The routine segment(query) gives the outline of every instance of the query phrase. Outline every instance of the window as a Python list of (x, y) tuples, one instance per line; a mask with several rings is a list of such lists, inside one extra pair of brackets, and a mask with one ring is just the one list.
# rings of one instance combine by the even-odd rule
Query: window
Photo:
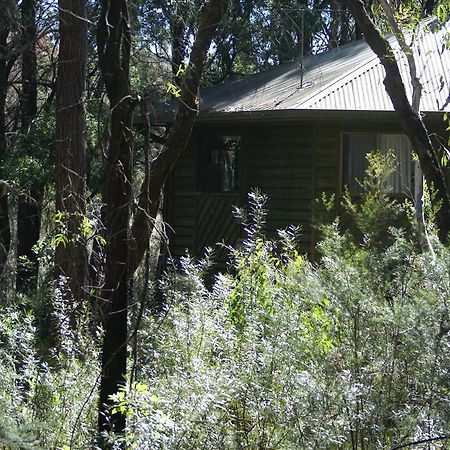
[(361, 184), (368, 164), (366, 154), (376, 150), (386, 153), (391, 150), (396, 156), (397, 164), (395, 172), (388, 178), (387, 182), (386, 191), (392, 193), (412, 193), (412, 179), (413, 169), (410, 143), (406, 136), (401, 134), (354, 133), (345, 133), (343, 136), (343, 182), (350, 192), (362, 192)]
[(201, 136), (199, 139), (198, 163), (198, 191), (203, 192), (216, 193), (237, 192), (239, 188), (239, 170), (240, 136), (224, 135)]

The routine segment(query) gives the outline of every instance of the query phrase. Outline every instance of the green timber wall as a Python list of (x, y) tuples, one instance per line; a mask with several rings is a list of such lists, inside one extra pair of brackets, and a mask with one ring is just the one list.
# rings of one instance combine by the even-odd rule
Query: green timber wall
[[(176, 257), (183, 255), (187, 250), (192, 255), (200, 257), (205, 246), (213, 246), (217, 243), (233, 244), (243, 235), (232, 213), (232, 205), (241, 206), (246, 204), (248, 191), (256, 187), (269, 196), (266, 230), (269, 236), (275, 236), (276, 230), (293, 224), (301, 227), (300, 244), (302, 251), (313, 256), (317, 236), (312, 223), (313, 218), (314, 200), (323, 193), (340, 195), (342, 191), (341, 166), (341, 137), (343, 132), (361, 131), (384, 132), (401, 132), (397, 120), (381, 120), (379, 115), (372, 118), (327, 120), (301, 120), (284, 123), (255, 121), (242, 124), (198, 124), (188, 148), (180, 158), (170, 178), (167, 190), (166, 220), (175, 232), (171, 234), (171, 253)], [(241, 135), (240, 174), (240, 193), (210, 194), (197, 192), (196, 147), (196, 138), (200, 133), (217, 133), (228, 135)], [(219, 259), (224, 260), (224, 249), (219, 247)]]

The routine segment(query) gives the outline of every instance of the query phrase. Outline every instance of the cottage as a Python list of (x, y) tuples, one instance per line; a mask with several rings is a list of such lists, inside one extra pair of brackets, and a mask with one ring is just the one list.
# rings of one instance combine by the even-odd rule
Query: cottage
[[(323, 192), (341, 194), (345, 185), (351, 191), (357, 191), (366, 166), (366, 153), (376, 149), (382, 150), (395, 149), (399, 166), (391, 179), (392, 193), (411, 195), (414, 189), (414, 169), (409, 141), (402, 133), (395, 113), (383, 85), (384, 71), (379, 61), (364, 41), (357, 41), (321, 54), (290, 62), (240, 80), (202, 91), (200, 112), (188, 150), (181, 156), (167, 186), (167, 220), (174, 231), (171, 242), (173, 255), (181, 255), (188, 249), (191, 254), (198, 255), (204, 247), (220, 242), (233, 243), (238, 238), (240, 231), (232, 216), (232, 206), (245, 204), (248, 191), (257, 186), (270, 197), (267, 230), (271, 232), (291, 224), (300, 225), (302, 230), (301, 244), (306, 252), (315, 245), (315, 233), (312, 224), (314, 202)], [(448, 24), (436, 33), (427, 28), (413, 44), (423, 90), (421, 109), (429, 129), (443, 135), (443, 112), (450, 110), (450, 50), (443, 44), (450, 28)], [(407, 60), (396, 51), (404, 80), (408, 79)], [(170, 120), (170, 116), (160, 115), (160, 123)], [(395, 40), (390, 38), (391, 43), (395, 49)]]

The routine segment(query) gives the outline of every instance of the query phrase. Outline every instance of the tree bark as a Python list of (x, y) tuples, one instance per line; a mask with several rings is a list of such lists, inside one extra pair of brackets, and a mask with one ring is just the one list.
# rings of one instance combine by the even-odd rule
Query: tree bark
[[(37, 283), (38, 263), (37, 256), (32, 247), (38, 242), (40, 231), (40, 205), (42, 193), (42, 189), (37, 180), (31, 180), (31, 185), (26, 187), (29, 191), (28, 195), (21, 195), (18, 200), (17, 223), (17, 254), (18, 258), (17, 273), (17, 288), (23, 292), (34, 292)], [(21, 41), (22, 53), (21, 65), (22, 79), (22, 93), (20, 101), (21, 111), (21, 133), (23, 137), (23, 150), (28, 154), (35, 153), (33, 140), (30, 136), (30, 128), (37, 113), (37, 69), (36, 46), (36, 0), (23, 0), (20, 7), (21, 13), (22, 37)], [(22, 258), (26, 258), (26, 264), (21, 263)]]
[(127, 351), (128, 271), (128, 226), (130, 214), (132, 173), (132, 119), (135, 100), (131, 94), (129, 79), (129, 70), (131, 39), (127, 4), (126, 0), (118, 0), (113, 2), (102, 0), (100, 4), (100, 14), (97, 31), (97, 37), (100, 68), (110, 105), (110, 136), (106, 163), (105, 210), (106, 245), (105, 252), (105, 279), (101, 297), (104, 335), (102, 352), (98, 426), (99, 432), (99, 444), (101, 448), (109, 448), (104, 435), (109, 432), (123, 433), (125, 429), (125, 415), (120, 412), (113, 414), (109, 417), (110, 396), (116, 393), (125, 382)]
[(366, 41), (380, 60), (386, 72), (384, 83), (385, 87), (400, 121), (403, 131), (408, 137), (414, 150), (418, 156), (423, 173), (428, 184), (435, 190), (434, 203), (438, 208), (435, 219), (438, 230), (439, 237), (442, 242), (447, 242), (450, 225), (450, 197), (442, 170), (425, 126), (421, 118), (411, 105), (407, 97), (405, 89), (393, 51), (389, 44), (381, 35), (368, 15), (361, 0), (347, 0), (347, 4), (364, 36)]
[(171, 35), (172, 39), (171, 46), (172, 62), (171, 60), (173, 78), (175, 86), (181, 86), (182, 76), (180, 75), (183, 62), (186, 55), (186, 39), (185, 35), (186, 29), (184, 18), (182, 17), (179, 5), (175, 2), (173, 6), (174, 10), (170, 20)]
[(137, 268), (147, 248), (154, 221), (160, 205), (161, 193), (164, 184), (180, 155), (185, 149), (191, 135), (194, 122), (198, 114), (199, 103), (198, 94), (200, 82), (206, 63), (207, 53), (218, 26), (222, 20), (228, 6), (228, 0), (211, 0), (205, 4), (200, 13), (199, 26), (197, 35), (193, 45), (188, 66), (181, 90), (179, 106), (162, 151), (151, 163), (149, 174), (144, 180), (139, 199), (138, 209), (132, 226), (129, 259), (129, 276), (131, 276)]
[[(60, 231), (66, 236), (68, 242), (59, 244), (56, 249), (56, 269), (59, 276), (66, 280), (64, 290), (76, 303), (83, 299), (87, 283), (87, 253), (80, 227), (86, 213), (85, 121), (84, 98), (85, 90), (87, 48), (87, 23), (85, 19), (86, 0), (59, 0), (60, 41), (56, 88), (56, 160), (55, 165), (56, 187), (56, 209), (62, 213), (61, 219), (64, 225)], [(75, 327), (76, 305), (74, 304), (71, 320)]]
[(22, 95), (21, 99), (22, 121), (22, 133), (27, 134), (31, 124), (37, 113), (37, 71), (36, 40), (37, 33), (36, 24), (36, 12), (37, 0), (22, 0), (21, 6), (22, 36), (22, 44), (23, 48), (22, 57)]
[[(392, 31), (401, 49), (407, 60), (409, 69), (410, 79), (412, 90), (412, 98), (411, 105), (414, 111), (419, 114), (420, 110), (421, 95), (423, 87), (418, 76), (414, 54), (412, 49), (407, 43), (403, 33), (395, 18), (394, 13), (389, 0), (380, 0), (380, 4), (383, 10)], [(434, 256), (434, 251), (427, 233), (423, 208), (424, 184), (424, 177), (419, 162), (415, 162), (414, 167), (415, 180), (414, 193), (414, 202), (416, 219), (421, 240), (424, 248), (427, 247)]]
[(110, 396), (116, 393), (125, 381), (127, 348), (127, 316), (128, 300), (127, 291), (128, 283), (147, 249), (151, 228), (158, 209), (163, 184), (179, 155), (186, 146), (192, 130), (193, 122), (198, 112), (198, 88), (212, 38), (226, 8), (227, 0), (210, 0), (201, 10), (199, 28), (182, 88), (179, 108), (164, 150), (153, 162), (150, 171), (145, 177), (141, 191), (137, 215), (133, 227), (133, 237), (130, 241), (128, 230), (132, 175), (132, 137), (131, 132), (132, 114), (136, 101), (131, 94), (129, 79), (130, 33), (128, 23), (127, 1), (123, 0), (115, 2), (102, 0), (97, 35), (100, 66), (111, 108), (109, 148), (107, 158), (107, 178), (105, 192), (106, 255), (104, 288), (102, 292), (104, 338), (102, 356), (102, 373), (100, 390), (99, 427), (99, 445), (103, 448), (109, 448), (104, 436), (110, 430), (120, 434), (125, 428), (125, 416), (119, 412), (109, 415)]
[[(6, 99), (7, 95), (9, 74), (12, 67), (8, 46), (9, 26), (6, 18), (0, 21), (0, 180), (6, 179), (7, 175), (4, 170), (4, 166), (7, 154), (6, 129)], [(10, 233), (8, 213), (8, 208), (7, 193), (3, 191), (0, 195), (0, 275), (3, 270), (9, 250), (10, 242)]]

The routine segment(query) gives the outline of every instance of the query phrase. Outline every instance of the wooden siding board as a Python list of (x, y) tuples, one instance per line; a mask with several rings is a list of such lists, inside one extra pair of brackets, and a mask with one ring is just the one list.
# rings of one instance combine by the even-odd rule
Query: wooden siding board
[[(269, 194), (275, 190), (286, 189), (286, 191), (301, 185), (307, 183), (311, 180), (306, 177), (294, 179), (284, 178), (278, 178), (273, 180), (269, 186), (264, 178), (255, 178), (248, 180), (244, 188), (247, 193), (251, 189), (257, 187), (261, 189), (264, 193)], [(303, 199), (306, 198), (310, 198), (310, 192), (307, 196), (305, 193), (305, 196), (301, 195), (297, 198)], [(305, 191), (300, 190), (299, 194)]]
[[(269, 157), (271, 158), (258, 155), (258, 157), (250, 161), (246, 161), (246, 165), (243, 167), (250, 168), (259, 169), (267, 167), (269, 165), (274, 168), (286, 169), (293, 168), (312, 169), (313, 165), (312, 159), (311, 155), (290, 157), (288, 159), (273, 157), (274, 156)], [(285, 157), (287, 155), (282, 155)]]
[[(236, 223), (232, 214), (232, 207), (239, 203), (240, 198), (239, 194), (234, 194), (219, 196), (203, 194), (198, 196), (196, 219), (196, 234), (195, 245), (197, 254), (201, 253), (205, 246), (213, 247), (219, 242), (224, 242), (229, 245), (233, 245), (236, 243), (230, 239), (239, 234), (238, 226)], [(221, 256), (220, 259), (223, 259), (224, 255), (220, 252)]]
[[(246, 199), (248, 190), (257, 187), (269, 195), (267, 231), (273, 235), (277, 229), (286, 227), (292, 224), (300, 224), (306, 237), (301, 238), (301, 243), (310, 242), (310, 235), (313, 200), (315, 196), (314, 172), (317, 165), (331, 171), (338, 162), (339, 146), (339, 131), (333, 132), (328, 129), (319, 131), (318, 135), (323, 135), (317, 144), (314, 138), (315, 128), (309, 124), (294, 124), (287, 126), (255, 126), (251, 127), (222, 129), (227, 134), (241, 135), (241, 194), (236, 197)], [(222, 240), (233, 243), (240, 235), (241, 231), (231, 212), (231, 202), (226, 199), (212, 196), (208, 199), (202, 198), (203, 194), (196, 193), (196, 179), (195, 154), (192, 144), (190, 154), (186, 153), (178, 162), (173, 178), (174, 192), (172, 197), (175, 211), (172, 225), (177, 233), (174, 238), (173, 248), (177, 250), (177, 254), (184, 254), (184, 248), (194, 246), (196, 254), (201, 252), (204, 245), (212, 245)], [(316, 182), (319, 189), (336, 183), (334, 176)], [(202, 128), (212, 133), (214, 128)], [(220, 211), (214, 210), (221, 203)], [(215, 130), (221, 131), (219, 125)]]
[[(263, 132), (250, 136), (249, 140), (253, 139), (248, 149), (247, 156), (244, 163), (245, 177), (244, 189), (249, 190), (254, 187), (258, 187), (270, 197), (267, 205), (268, 213), (267, 222), (265, 228), (269, 237), (275, 237), (278, 229), (292, 225), (301, 224), (303, 228), (310, 228), (305, 222), (309, 220), (311, 215), (312, 191), (311, 187), (314, 167), (313, 156), (314, 142), (312, 128), (293, 124), (291, 128), (285, 128), (277, 132), (275, 136)], [(309, 238), (305, 239), (309, 242)]]
[[(270, 197), (268, 205), (269, 212), (267, 230), (272, 233), (291, 224), (300, 224), (303, 230), (301, 245), (310, 243), (309, 251), (315, 240), (315, 230), (311, 223), (315, 200), (323, 192), (341, 194), (341, 132), (363, 131), (368, 132), (400, 132), (400, 128), (395, 121), (363, 121), (337, 120), (331, 124), (321, 120), (313, 122), (293, 123), (289, 125), (253, 124), (242, 126), (227, 125), (203, 126), (203, 130), (223, 132), (227, 134), (241, 135), (241, 189), (240, 198), (245, 204), (248, 190), (257, 187)], [(189, 151), (182, 155), (172, 176), (172, 222), (168, 222), (177, 230), (172, 247), (179, 250), (186, 247), (192, 248), (196, 238), (203, 234), (201, 241), (211, 243), (221, 234), (225, 240), (236, 239), (239, 235), (239, 227), (232, 224), (234, 220), (230, 211), (223, 211), (223, 221), (211, 221), (209, 209), (197, 211), (200, 194), (196, 192), (196, 171), (194, 145), (191, 145)], [(203, 228), (198, 228), (198, 220), (204, 220)], [(196, 241), (196, 252), (200, 250)], [(198, 219), (198, 212), (203, 218)], [(225, 204), (229, 205), (226, 200), (222, 200)]]
[(331, 126), (325, 122), (320, 122), (315, 125), (317, 138), (315, 142), (316, 149), (315, 152), (316, 156), (314, 193), (314, 199), (319, 198), (323, 192), (329, 193), (338, 191), (340, 175), (340, 137), (343, 124), (341, 123)]

